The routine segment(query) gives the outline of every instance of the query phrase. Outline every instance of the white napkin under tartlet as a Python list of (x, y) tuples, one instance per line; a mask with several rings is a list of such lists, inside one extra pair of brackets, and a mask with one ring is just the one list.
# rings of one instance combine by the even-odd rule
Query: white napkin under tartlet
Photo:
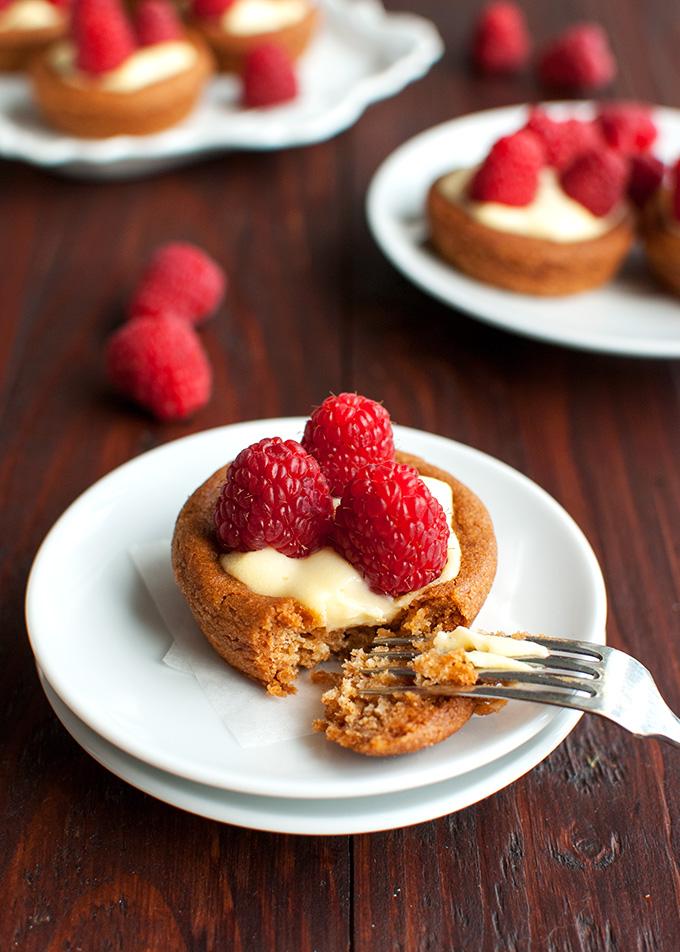
[(136, 545), (130, 549), (130, 556), (174, 642), (162, 659), (167, 666), (195, 678), (218, 716), (238, 745), (244, 748), (260, 747), (313, 734), (312, 721), (322, 715), (321, 695), (322, 687), (311, 683), (309, 673), (305, 672), (296, 680), (297, 694), (280, 699), (267, 694), (264, 687), (252, 681), (231, 667), (219, 657), (201, 633), (175, 582), (171, 564), (171, 543), (166, 539)]

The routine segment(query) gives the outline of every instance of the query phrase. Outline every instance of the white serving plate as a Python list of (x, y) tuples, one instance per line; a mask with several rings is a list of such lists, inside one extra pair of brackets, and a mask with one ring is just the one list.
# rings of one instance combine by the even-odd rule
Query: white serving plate
[(304, 145), (328, 139), (352, 125), (370, 104), (398, 93), (402, 88), (425, 74), (441, 55), (444, 47), (435, 26), (424, 18), (412, 14), (387, 13), (378, 0), (319, 0), (323, 18), (321, 28), (299, 65), (301, 93), (294, 102), (270, 109), (243, 110), (239, 105), (240, 83), (235, 77), (219, 76), (210, 83), (201, 103), (186, 121), (162, 133), (141, 137), (121, 136), (103, 140), (85, 140), (63, 134), (44, 124), (33, 104), (26, 78), (0, 74), (0, 157), (21, 160), (72, 176), (110, 179), (145, 175), (191, 161), (200, 155), (234, 149), (272, 150)]
[[(428, 247), (424, 207), (425, 197), (432, 181), (452, 168), (473, 165), (481, 160), (495, 140), (518, 129), (525, 120), (528, 105), (519, 105), (463, 116), (427, 130), (402, 145), (385, 160), (373, 178), (367, 197), (367, 212), (370, 229), (384, 254), (407, 278), (437, 299), (478, 319), (522, 335), (574, 348), (645, 357), (680, 357), (680, 301), (660, 288), (647, 273), (641, 250), (636, 248), (618, 277), (598, 290), (562, 298), (540, 298), (501, 290), (471, 279), (444, 262)], [(656, 108), (655, 115), (661, 134), (655, 150), (666, 162), (680, 157), (680, 110)], [(592, 102), (548, 104), (548, 111), (560, 115), (593, 116)]]
[(411, 790), (376, 796), (318, 800), (279, 798), (236, 793), (197, 783), (165, 773), (134, 758), (97, 735), (73, 714), (41, 675), (41, 682), (48, 700), (58, 718), (77, 743), (99, 763), (121, 779), (156, 798), (188, 812), (224, 823), (269, 832), (311, 835), (343, 835), (367, 833), (399, 828), (427, 821), (459, 811), (497, 792), (515, 781), (543, 760), (564, 738), (571, 729), (571, 725), (554, 722), (521, 747), (488, 765), (454, 779)]
[[(161, 663), (171, 639), (131, 562), (129, 551), (136, 544), (170, 537), (178, 510), (196, 486), (248, 444), (269, 435), (300, 438), (305, 421), (302, 417), (237, 424), (199, 433), (155, 449), (118, 468), (86, 491), (54, 525), (36, 557), (26, 593), (27, 626), (37, 663), (64, 703), (97, 734), (132, 756), (162, 770), (193, 781), (244, 793), (312, 799), (353, 797), (395, 792), (452, 778), (503, 757), (553, 723), (566, 732), (578, 721), (578, 713), (516, 702), (492, 717), (476, 718), (447, 741), (413, 755), (384, 759), (365, 758), (331, 744), (320, 734), (244, 750), (231, 737), (194, 678)], [(396, 426), (396, 444), (455, 474), (479, 494), (491, 511), (499, 546), (499, 573), (478, 623), (494, 629), (503, 625), (598, 642), (604, 641), (606, 601), (601, 571), (585, 537), (564, 510), (543, 490), (508, 466), (484, 454), (441, 437)], [(287, 704), (286, 699), (271, 699), (272, 704)]]

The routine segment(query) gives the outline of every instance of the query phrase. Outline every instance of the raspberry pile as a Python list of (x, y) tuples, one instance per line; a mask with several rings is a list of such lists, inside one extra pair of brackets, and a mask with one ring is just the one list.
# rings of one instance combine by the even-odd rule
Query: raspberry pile
[(194, 327), (216, 310), (224, 295), (227, 280), (220, 266), (202, 250), (191, 244), (175, 242), (160, 247), (153, 255), (132, 295), (127, 323), (112, 335), (106, 346), (106, 367), (108, 378), (116, 390), (149, 411), (161, 421), (186, 419), (209, 402), (212, 386), (212, 372), (207, 356)]
[[(575, 23), (542, 46), (534, 64), (539, 80), (548, 87), (574, 91), (599, 89), (609, 84), (616, 74), (617, 66), (606, 33), (599, 24), (590, 22)], [(486, 5), (475, 21), (471, 44), (472, 60), (477, 68), (486, 74), (506, 74), (518, 72), (528, 64), (531, 54), (530, 31), (520, 6), (511, 0)]]
[[(329, 544), (361, 573), (373, 591), (396, 597), (416, 590), (439, 578), (446, 563), (450, 530), (444, 510), (413, 467), (396, 463), (390, 417), (381, 405), (358, 394), (345, 393), (327, 398), (307, 422), (303, 445), (276, 437), (263, 440), (244, 449), (230, 466), (215, 511), (216, 533), (221, 546), (227, 551), (252, 551), (269, 546), (292, 558), (303, 557)], [(342, 495), (335, 513), (331, 493)]]
[(610, 102), (602, 105), (594, 119), (556, 118), (541, 107), (533, 107), (524, 128), (497, 141), (470, 181), (467, 194), (474, 201), (498, 202), (511, 206), (525, 206), (535, 199), (542, 167), (554, 168), (563, 191), (598, 217), (607, 215), (626, 197), (642, 209), (664, 181), (665, 166), (650, 150), (658, 135), (651, 106), (635, 102)]

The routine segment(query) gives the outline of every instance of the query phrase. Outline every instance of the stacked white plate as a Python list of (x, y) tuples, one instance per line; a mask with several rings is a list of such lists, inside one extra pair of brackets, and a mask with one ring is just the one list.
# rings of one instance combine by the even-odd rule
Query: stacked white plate
[[(332, 745), (318, 734), (247, 749), (238, 745), (193, 675), (162, 663), (172, 639), (129, 556), (133, 546), (170, 537), (177, 512), (194, 488), (247, 444), (268, 435), (300, 437), (305, 420), (295, 418), (244, 423), (203, 432), (158, 448), (120, 467), (85, 492), (53, 527), (36, 557), (27, 592), (27, 624), (44, 689), (56, 714), (77, 742), (104, 766), (139, 789), (190, 812), (254, 829), (303, 834), (346, 834), (388, 829), (416, 823), (463, 809), (513, 782), (547, 756), (576, 725), (578, 713), (516, 702), (491, 717), (475, 719), (450, 739), (418, 754), (386, 759), (364, 758)], [(397, 445), (455, 474), (475, 490), (491, 510), (499, 545), (499, 572), (478, 624), (490, 627), (516, 627), (603, 643), (607, 600), (599, 566), (584, 536), (564, 510), (540, 488), (508, 466), (473, 449), (427, 433), (396, 426)], [(271, 699), (272, 704), (286, 705), (288, 699)]]

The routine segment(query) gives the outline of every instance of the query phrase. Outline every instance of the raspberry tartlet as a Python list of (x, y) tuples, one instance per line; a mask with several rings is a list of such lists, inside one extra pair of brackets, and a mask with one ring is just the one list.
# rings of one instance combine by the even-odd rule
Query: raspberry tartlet
[(232, 463), (216, 472), (188, 499), (177, 520), (171, 549), (176, 580), (202, 632), (222, 658), (278, 696), (293, 692), (298, 669), (312, 667), (336, 652), (370, 642), (380, 626), (426, 635), (472, 622), (489, 592), (496, 569), (496, 543), (491, 520), (482, 502), (453, 476), (414, 456), (396, 451), (384, 408), (355, 394), (342, 394), (325, 401), (312, 416), (301, 444), (272, 437), (244, 449)]
[(680, 295), (680, 158), (671, 169), (668, 184), (658, 188), (647, 202), (643, 212), (641, 229), (643, 242), (648, 263), (653, 273), (668, 290)]
[(605, 144), (594, 124), (576, 120), (554, 121), (541, 113), (531, 116), (526, 127), (497, 141), (480, 167), (455, 170), (435, 180), (428, 193), (427, 210), (431, 241), (440, 256), (463, 272), (487, 284), (531, 295), (566, 295), (597, 287), (614, 276), (634, 239), (634, 216), (625, 196), (629, 172), (628, 160)]
[(316, 4), (310, 0), (192, 0), (190, 22), (193, 28), (203, 36), (212, 49), (220, 71), (242, 73), (248, 54), (259, 46), (273, 44), (281, 48), (292, 59), (298, 58), (308, 46), (318, 26), (319, 16)]
[(188, 115), (196, 103), (213, 69), (211, 54), (201, 39), (185, 32), (168, 0), (145, 0), (137, 7), (135, 24), (131, 23), (119, 0), (80, 0), (73, 10), (70, 39), (51, 46), (33, 62), (31, 72), (35, 97), (42, 114), (51, 125), (72, 135), (85, 138), (105, 138), (118, 135), (143, 135), (160, 131), (175, 125)]
[(33, 57), (66, 33), (68, 25), (69, 0), (0, 0), (0, 71), (21, 71), (27, 68)]

